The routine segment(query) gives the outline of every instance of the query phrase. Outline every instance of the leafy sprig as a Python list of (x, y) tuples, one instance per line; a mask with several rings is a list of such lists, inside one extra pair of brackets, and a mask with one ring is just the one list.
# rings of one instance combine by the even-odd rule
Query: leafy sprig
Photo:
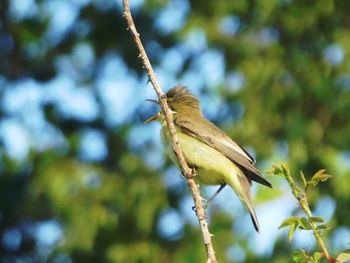
[(336, 259), (331, 257), (326, 246), (321, 234), (321, 231), (329, 230), (330, 226), (324, 222), (324, 219), (320, 217), (314, 217), (309, 207), (307, 196), (307, 192), (310, 186), (313, 187), (317, 186), (320, 182), (324, 182), (333, 177), (326, 173), (325, 168), (318, 171), (312, 176), (310, 180), (307, 180), (303, 172), (300, 172), (300, 176), (303, 184), (302, 187), (296, 184), (293, 177), (291, 176), (289, 168), (287, 164), (282, 164), (279, 166), (274, 166), (266, 172), (270, 174), (281, 176), (287, 180), (294, 196), (298, 201), (299, 205), (307, 216), (296, 217), (295, 215), (284, 220), (278, 228), (282, 228), (289, 227), (288, 238), (289, 242), (291, 242), (296, 229), (312, 231), (322, 252), (316, 251), (311, 255), (302, 250), (295, 251), (292, 255), (292, 261), (298, 263), (318, 263), (323, 258), (332, 263), (335, 262), (342, 263), (350, 260), (350, 251), (343, 251)]

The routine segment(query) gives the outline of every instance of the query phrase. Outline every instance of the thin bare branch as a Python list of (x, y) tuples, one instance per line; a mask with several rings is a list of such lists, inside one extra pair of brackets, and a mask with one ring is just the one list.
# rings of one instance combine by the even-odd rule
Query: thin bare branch
[(200, 195), (199, 189), (194, 179), (195, 171), (190, 169), (185, 159), (176, 134), (171, 111), (168, 106), (165, 96), (158, 82), (140, 38), (140, 35), (137, 31), (131, 14), (128, 0), (123, 0), (124, 10), (123, 16), (126, 20), (130, 32), (139, 52), (139, 56), (148, 75), (151, 83), (159, 99), (159, 103), (164, 114), (167, 125), (169, 130), (174, 151), (178, 160), (182, 173), (185, 177), (192, 194), (200, 227), (208, 259), (208, 262), (212, 263), (217, 262), (211, 239), (211, 235), (208, 228), (208, 224), (206, 221), (206, 215), (202, 203), (202, 199)]

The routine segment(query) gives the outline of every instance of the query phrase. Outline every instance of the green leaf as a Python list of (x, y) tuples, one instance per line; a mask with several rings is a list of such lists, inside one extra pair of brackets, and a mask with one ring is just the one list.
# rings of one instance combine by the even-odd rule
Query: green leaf
[(320, 217), (310, 217), (309, 220), (309, 222), (316, 223), (323, 223), (324, 221), (324, 219)]
[(305, 251), (301, 249), (301, 250), (294, 251), (292, 254), (292, 261), (296, 263), (304, 262), (307, 256), (307, 255)]
[(315, 253), (314, 251), (313, 257), (315, 262), (318, 263), (320, 260), (322, 256), (322, 254), (320, 252), (316, 251)]
[(319, 182), (323, 182), (333, 177), (331, 176), (333, 175), (326, 174), (325, 172), (327, 171), (324, 169), (322, 169), (320, 170), (314, 174), (314, 175), (308, 183), (308, 185), (316, 186)]
[(350, 260), (350, 250), (346, 250), (344, 251), (338, 255), (337, 260), (338, 263), (341, 263), (346, 262)]
[(304, 175), (303, 171), (300, 171), (300, 175), (302, 179), (304, 187), (308, 186), (307, 185), (307, 182)]
[(272, 167), (265, 171), (268, 175), (269, 174), (274, 175), (276, 172), (276, 166), (272, 166)]
[(311, 226), (307, 219), (308, 218), (303, 217), (299, 219), (299, 228), (303, 230), (310, 230), (311, 228)]
[(315, 229), (320, 230), (329, 230), (331, 227), (327, 224), (321, 224), (315, 227), (317, 228)]
[(280, 227), (279, 225), (279, 229), (280, 229), (293, 224), (295, 223), (299, 224), (298, 223), (300, 219), (299, 217), (290, 217), (286, 219), (281, 223)]
[(277, 175), (285, 177), (287, 177), (288, 174), (289, 176), (289, 168), (287, 163), (283, 163), (279, 166), (276, 166), (274, 165), (269, 169), (265, 172), (272, 175)]
[(281, 166), (283, 174), (289, 174), (289, 167), (287, 163), (282, 163)]
[(297, 227), (299, 223), (297, 222), (293, 222), (290, 226), (290, 228), (288, 234), (288, 239), (290, 243), (292, 239), (294, 234), (295, 230)]
[(326, 171), (326, 169), (320, 169), (320, 170), (316, 172), (313, 176), (313, 178), (321, 175), (325, 173)]
[(283, 176), (282, 171), (282, 169), (280, 167), (273, 165), (271, 168), (266, 171), (266, 173), (273, 175), (278, 175)]

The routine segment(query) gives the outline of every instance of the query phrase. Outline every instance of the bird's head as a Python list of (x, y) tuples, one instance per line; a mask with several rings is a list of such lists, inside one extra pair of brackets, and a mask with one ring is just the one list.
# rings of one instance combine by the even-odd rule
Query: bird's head
[[(197, 113), (201, 114), (199, 99), (192, 95), (189, 90), (185, 87), (179, 85), (169, 90), (166, 94), (167, 102), (171, 111), (174, 113), (174, 119), (178, 116)], [(163, 119), (163, 114), (161, 111), (156, 115), (155, 115), (149, 119), (145, 122), (146, 124), (151, 122), (155, 120)], [(147, 100), (153, 102), (159, 104), (159, 101), (155, 100)]]

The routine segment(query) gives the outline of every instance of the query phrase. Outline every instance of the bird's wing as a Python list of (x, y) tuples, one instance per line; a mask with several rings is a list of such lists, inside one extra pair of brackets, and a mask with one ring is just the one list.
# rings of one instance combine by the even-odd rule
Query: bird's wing
[(228, 158), (236, 164), (248, 172), (244, 174), (252, 180), (270, 187), (273, 185), (264, 178), (254, 165), (255, 161), (253, 157), (237, 144), (228, 136), (216, 126), (211, 122), (206, 120), (202, 120), (194, 124), (188, 117), (182, 118), (176, 118), (175, 121), (176, 125), (181, 128), (183, 132), (203, 142), (222, 153)]

